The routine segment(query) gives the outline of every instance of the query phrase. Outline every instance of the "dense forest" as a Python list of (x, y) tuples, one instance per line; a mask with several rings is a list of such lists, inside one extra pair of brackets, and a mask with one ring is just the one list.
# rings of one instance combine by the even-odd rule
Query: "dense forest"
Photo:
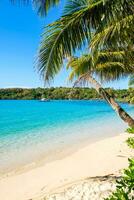
[[(26, 99), (30, 100), (37, 99), (45, 98), (52, 99), (101, 99), (101, 98), (94, 88), (68, 88), (62, 87), (56, 88), (52, 87), (50, 88), (36, 88), (30, 89), (18, 88), (14, 88), (0, 89), (0, 99)], [(110, 95), (119, 101), (134, 103), (134, 88), (125, 89), (119, 90), (121, 89), (116, 90), (114, 89), (108, 88), (106, 89), (110, 94)]]

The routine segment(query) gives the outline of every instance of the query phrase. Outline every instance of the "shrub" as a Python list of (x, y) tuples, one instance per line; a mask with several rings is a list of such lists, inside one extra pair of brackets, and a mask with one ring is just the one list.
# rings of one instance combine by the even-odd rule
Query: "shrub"
[(128, 128), (126, 131), (127, 133), (134, 134), (134, 128)]
[(129, 159), (129, 165), (128, 169), (125, 169), (123, 174), (120, 180), (118, 181), (117, 182), (116, 191), (108, 198), (105, 200), (134, 200), (134, 159)]
[(134, 137), (131, 137), (126, 140), (126, 141), (129, 147), (134, 149)]

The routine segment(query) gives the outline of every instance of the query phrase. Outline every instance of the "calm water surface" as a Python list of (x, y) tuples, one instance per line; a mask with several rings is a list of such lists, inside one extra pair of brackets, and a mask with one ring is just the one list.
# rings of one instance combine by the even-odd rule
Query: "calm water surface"
[[(103, 101), (92, 100), (88, 101), (84, 100), (84, 101), (75, 100), (69, 101), (55, 101), (45, 102), (22, 100), (1, 100), (0, 103), (0, 170), (1, 174), (4, 170), (14, 169), (12, 168), (29, 163), (34, 161), (44, 155), (49, 155), (56, 150), (61, 150), (65, 147), (69, 147), (74, 145), (79, 144), (87, 140), (91, 141), (97, 139), (111, 136), (123, 132), (126, 126), (116, 115), (109, 105)], [(124, 108), (134, 117), (134, 106), (126, 104), (122, 104), (123, 108)]]

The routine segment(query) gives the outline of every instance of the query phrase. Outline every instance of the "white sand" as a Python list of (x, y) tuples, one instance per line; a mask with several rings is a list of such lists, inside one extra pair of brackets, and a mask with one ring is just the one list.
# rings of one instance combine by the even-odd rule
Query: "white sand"
[(118, 174), (121, 169), (127, 167), (128, 163), (128, 157), (134, 156), (134, 151), (128, 148), (125, 142), (128, 136), (127, 134), (122, 134), (115, 137), (108, 138), (94, 143), (89, 145), (66, 157), (60, 160), (57, 160), (39, 167), (32, 169), (29, 171), (18, 174), (13, 174), (12, 176), (3, 178), (0, 181), (0, 200), (26, 200), (34, 198), (51, 192), (57, 190), (57, 188), (63, 187), (68, 184), (88, 177), (101, 176), (111, 174)]

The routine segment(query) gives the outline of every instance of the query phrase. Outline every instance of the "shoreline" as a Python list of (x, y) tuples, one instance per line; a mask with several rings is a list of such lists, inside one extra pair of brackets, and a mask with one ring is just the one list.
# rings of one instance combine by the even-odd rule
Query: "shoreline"
[(16, 166), (11, 167), (13, 168), (8, 168), (4, 170), (6, 171), (0, 171), (0, 180), (4, 178), (10, 177), (16, 175), (17, 175), (28, 172), (29, 171), (36, 168), (41, 167), (49, 163), (51, 163), (58, 160), (61, 160), (66, 157), (70, 156), (75, 153), (81, 149), (82, 149), (97, 142), (120, 135), (119, 133), (115, 134), (112, 133), (106, 136), (104, 133), (104, 135), (100, 135), (93, 137), (93, 136), (89, 138), (89, 136), (84, 137), (84, 138), (77, 136), (77, 140), (75, 144), (74, 142), (70, 143), (70, 147), (69, 148), (68, 144), (64, 144), (63, 146), (59, 148), (59, 145), (54, 147), (56, 148), (40, 155), (39, 156), (36, 160), (34, 160), (31, 162), (23, 164)]
[(0, 181), (3, 178), (13, 176), (15, 174), (19, 174), (30, 171), (32, 169), (36, 169), (34, 168), (40, 167), (47, 164), (48, 163), (54, 162), (54, 161), (63, 159), (65, 157), (69, 156), (78, 151), (78, 150), (83, 148), (89, 145), (104, 139), (113, 137), (113, 135), (108, 135), (110, 136), (101, 136), (93, 138), (87, 138), (87, 140), (84, 138), (78, 142), (78, 140), (75, 144), (71, 144), (71, 145), (69, 148), (67, 144), (62, 148), (59, 148), (59, 146), (57, 150), (56, 146), (54, 147), (56, 148), (51, 151), (47, 151), (49, 152), (45, 153), (37, 159), (29, 163), (24, 164), (13, 167), (13, 169), (8, 168), (4, 171), (1, 171), (0, 174)]
[(57, 191), (60, 187), (64, 188), (66, 185), (85, 179), (89, 177), (102, 176), (109, 175), (107, 174), (119, 175), (120, 170), (127, 167), (128, 161), (128, 157), (134, 155), (132, 150), (128, 148), (125, 142), (129, 134), (124, 133), (117, 136), (111, 137), (104, 139), (91, 143), (84, 147), (80, 148), (76, 151), (64, 157), (34, 168), (31, 167), (31, 169), (27, 171), (24, 171), (20, 173), (15, 173), (8, 177), (0, 178), (0, 198), (3, 200), (25, 200), (35, 198), (41, 195), (45, 195)]
[[(73, 99), (65, 98), (67, 99), (50, 99), (50, 101), (90, 101), (94, 100), (103, 101), (105, 102), (106, 101), (102, 98), (93, 98), (83, 99), (85, 98), (79, 99), (75, 99), (71, 98)], [(40, 101), (40, 99), (0, 99), (0, 101)], [(114, 99), (119, 103), (125, 103), (123, 104), (127, 103), (126, 104), (134, 105), (134, 103), (130, 103), (129, 101), (122, 99), (123, 100), (116, 98), (118, 99)]]

